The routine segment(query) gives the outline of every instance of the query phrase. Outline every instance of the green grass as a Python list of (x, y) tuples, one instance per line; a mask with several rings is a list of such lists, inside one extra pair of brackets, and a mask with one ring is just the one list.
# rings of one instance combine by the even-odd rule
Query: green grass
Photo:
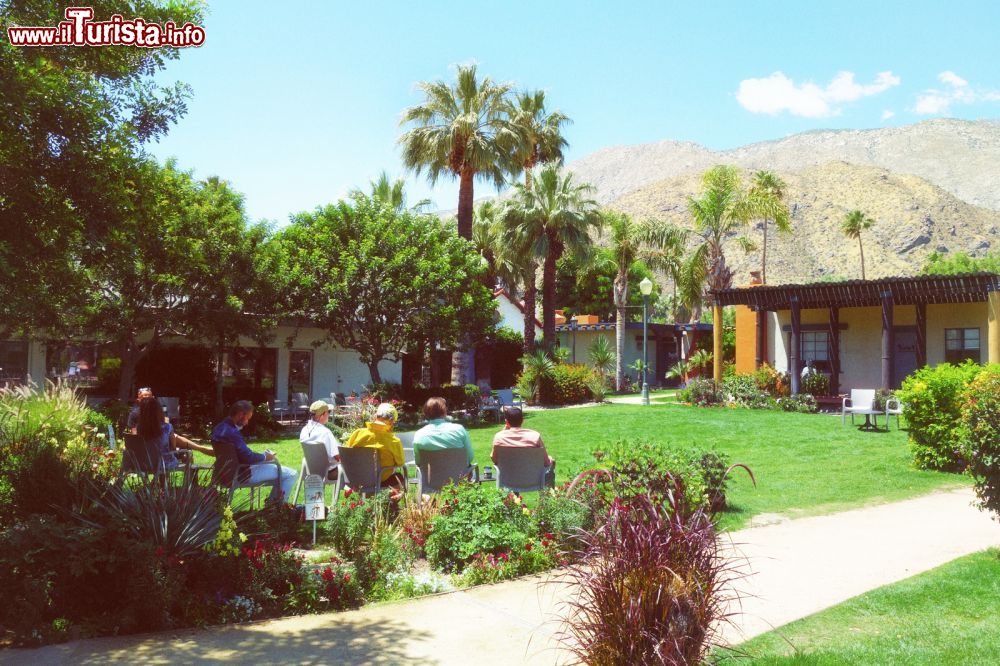
[(997, 630), (997, 619), (1000, 615), (1000, 552), (989, 550), (964, 557), (920, 575), (870, 592), (756, 638), (738, 647), (737, 653), (748, 655), (749, 660), (736, 662), (758, 665), (899, 664), (1000, 664), (1000, 634)]
[[(742, 470), (733, 471), (729, 495), (732, 508), (721, 516), (722, 527), (734, 529), (746, 526), (753, 515), (780, 514), (791, 517), (828, 513), (865, 505), (914, 497), (934, 490), (969, 484), (963, 476), (912, 469), (905, 431), (882, 433), (859, 432), (854, 426), (842, 425), (839, 416), (656, 404), (646, 407), (639, 405), (616, 405), (528, 412), (524, 426), (540, 430), (550, 454), (558, 460), (558, 482), (566, 481), (581, 470), (595, 465), (591, 452), (623, 437), (663, 441), (686, 447), (693, 446), (715, 448), (727, 454), (733, 462), (747, 463), (756, 475), (758, 486), (755, 490)], [(253, 449), (274, 448), (283, 464), (298, 469), (302, 453), (296, 438), (250, 443)], [(500, 426), (485, 423), (470, 430), (478, 464), (489, 464), (492, 437)]]

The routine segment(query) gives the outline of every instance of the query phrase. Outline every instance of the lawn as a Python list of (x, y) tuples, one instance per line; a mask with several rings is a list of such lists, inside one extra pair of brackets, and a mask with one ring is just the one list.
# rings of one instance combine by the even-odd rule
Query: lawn
[[(663, 441), (685, 447), (711, 447), (727, 454), (732, 461), (749, 464), (759, 483), (755, 490), (742, 470), (734, 471), (729, 497), (732, 508), (721, 517), (722, 526), (733, 530), (747, 525), (753, 515), (776, 514), (791, 517), (828, 513), (868, 504), (905, 499), (939, 489), (965, 485), (969, 482), (962, 476), (912, 469), (905, 431), (882, 433), (861, 432), (849, 425), (842, 425), (839, 416), (723, 408), (699, 408), (674, 404), (649, 406), (607, 404), (602, 406), (527, 412), (524, 426), (540, 430), (551, 455), (557, 459), (558, 482), (569, 480), (580, 470), (596, 465), (590, 452), (623, 437)], [(485, 423), (470, 430), (479, 466), (488, 464), (492, 438), (500, 426)], [(285, 465), (298, 469), (301, 456), (298, 440), (292, 438), (268, 442)], [(251, 443), (252, 448), (263, 450), (265, 442)]]
[(744, 663), (759, 665), (807, 664), (812, 665), (843, 664), (1000, 664), (1000, 633), (996, 629), (1000, 613), (1000, 552), (989, 550), (964, 557), (920, 575), (870, 592), (756, 638), (740, 646), (736, 651), (751, 658)]

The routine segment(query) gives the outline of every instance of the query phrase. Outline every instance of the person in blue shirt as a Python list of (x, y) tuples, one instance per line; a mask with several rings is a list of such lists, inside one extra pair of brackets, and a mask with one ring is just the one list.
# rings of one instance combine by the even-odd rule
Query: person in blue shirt
[(269, 497), (269, 501), (279, 501), (290, 498), (297, 474), (292, 468), (261, 463), (276, 461), (274, 452), (257, 453), (251, 450), (244, 440), (240, 431), (250, 422), (254, 412), (253, 403), (241, 399), (230, 406), (229, 415), (214, 427), (210, 437), (213, 442), (221, 441), (233, 444), (239, 464), (250, 466), (250, 483), (271, 481), (276, 482)]
[(428, 399), (423, 408), (423, 414), (428, 423), (416, 432), (413, 439), (413, 444), (415, 463), (420, 464), (422, 451), (446, 449), (464, 449), (466, 453), (468, 464), (473, 464), (473, 451), (469, 433), (461, 424), (452, 422), (447, 417), (447, 407), (445, 399), (437, 396)]

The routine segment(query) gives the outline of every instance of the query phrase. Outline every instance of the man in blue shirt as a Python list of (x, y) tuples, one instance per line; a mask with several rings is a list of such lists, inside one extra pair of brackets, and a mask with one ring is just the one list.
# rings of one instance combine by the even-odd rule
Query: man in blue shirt
[[(251, 420), (254, 410), (253, 405), (250, 401), (241, 400), (232, 404), (229, 410), (229, 415), (214, 427), (211, 436), (212, 442), (221, 441), (233, 444), (239, 464), (250, 466), (250, 483), (273, 481), (275, 484), (268, 501), (290, 500), (297, 473), (293, 469), (268, 463), (276, 460), (273, 452), (257, 453), (249, 449), (240, 431)], [(278, 481), (280, 468), (280, 489)]]

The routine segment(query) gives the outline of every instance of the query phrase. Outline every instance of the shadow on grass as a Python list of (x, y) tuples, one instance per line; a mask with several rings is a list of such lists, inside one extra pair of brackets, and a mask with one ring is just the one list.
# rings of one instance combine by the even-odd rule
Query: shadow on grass
[[(145, 663), (289, 663), (308, 664), (341, 663), (358, 664), (401, 663), (408, 659), (407, 645), (427, 640), (429, 635), (406, 624), (390, 620), (374, 621), (360, 612), (347, 612), (300, 618), (303, 628), (294, 626), (295, 619), (285, 619), (279, 627), (268, 627), (259, 623), (199, 630), (185, 630), (154, 634), (85, 640), (31, 650), (9, 650), (0, 656), (0, 661), (15, 663), (53, 664), (57, 663), (102, 664), (112, 662)], [(421, 663), (436, 664), (441, 662), (423, 659)]]

